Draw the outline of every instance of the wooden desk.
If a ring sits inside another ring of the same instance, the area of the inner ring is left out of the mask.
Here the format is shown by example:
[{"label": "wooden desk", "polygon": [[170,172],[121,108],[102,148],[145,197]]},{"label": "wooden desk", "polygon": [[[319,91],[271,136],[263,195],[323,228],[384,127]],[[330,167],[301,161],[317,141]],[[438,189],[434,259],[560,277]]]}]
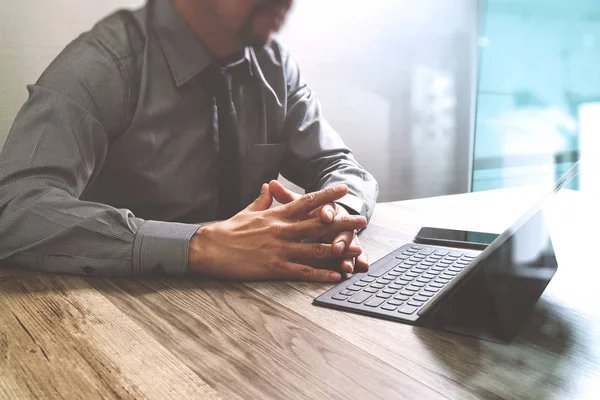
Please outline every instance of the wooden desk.
[{"label": "wooden desk", "polygon": [[[575,229],[600,226],[592,201],[575,192],[564,192],[551,206],[551,227],[560,268],[539,302],[534,317],[515,342],[509,346],[317,307],[310,302],[331,285],[299,283],[267,283],[237,284],[176,279],[93,279],[22,272],[8,269],[0,270],[0,398],[224,398],[283,398],[391,399],[456,398],[556,398],[593,397],[600,387],[600,313],[598,309],[600,277],[599,252],[594,239],[580,241]],[[373,261],[407,241],[424,225],[494,231],[501,231],[531,200],[523,191],[507,190],[380,205],[362,240]]]}]

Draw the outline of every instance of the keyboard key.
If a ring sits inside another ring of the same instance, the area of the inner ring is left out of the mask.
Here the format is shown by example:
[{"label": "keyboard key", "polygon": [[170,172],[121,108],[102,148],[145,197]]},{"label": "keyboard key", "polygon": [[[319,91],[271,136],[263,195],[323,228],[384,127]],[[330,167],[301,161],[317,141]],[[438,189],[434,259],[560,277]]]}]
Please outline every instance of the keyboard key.
[{"label": "keyboard key", "polygon": [[423,248],[424,247],[419,245],[415,245],[411,247],[410,250],[422,250]]},{"label": "keyboard key", "polygon": [[354,285],[361,287],[365,287],[368,286],[368,283],[363,281],[356,281],[358,282],[354,282]]},{"label": "keyboard key", "polygon": [[388,288],[396,290],[399,290],[405,286],[406,285],[402,285],[395,283],[393,283],[389,285]]},{"label": "keyboard key", "polygon": [[344,301],[349,297],[339,294],[335,294],[337,295],[332,296],[332,299],[339,301]]},{"label": "keyboard key", "polygon": [[420,265],[424,266],[429,267],[433,266],[435,264],[432,262],[426,261],[422,261]]},{"label": "keyboard key", "polygon": [[432,254],[435,250],[434,248],[423,248],[419,253],[419,254],[428,255]]},{"label": "keyboard key", "polygon": [[[408,271],[410,269],[402,267],[401,267],[397,267],[392,270],[395,272],[404,273]],[[390,273],[391,275],[391,272]]]},{"label": "keyboard key", "polygon": [[381,289],[385,287],[385,285],[383,284],[377,283],[372,283],[371,286],[372,287],[377,289]]},{"label": "keyboard key", "polygon": [[460,268],[455,267],[451,267],[447,269],[449,270],[448,271],[459,273],[463,270]]},{"label": "keyboard key", "polygon": [[433,267],[429,270],[432,271],[441,272],[445,270],[445,268],[438,266],[434,266],[436,267]]},{"label": "keyboard key", "polygon": [[470,264],[471,262],[472,261],[459,260],[454,263],[457,265],[462,265],[466,266]]},{"label": "keyboard key", "polygon": [[381,278],[376,281],[376,282],[381,284],[385,284],[386,285],[392,282],[392,280]]},{"label": "keyboard key", "polygon": [[376,280],[375,279],[374,277],[364,276],[366,277],[362,277],[360,280],[364,282],[370,283]]},{"label": "keyboard key", "polygon": [[413,314],[417,309],[417,307],[411,306],[407,304],[405,304],[405,305],[399,308],[398,311],[400,313],[408,315]]},{"label": "keyboard key", "polygon": [[346,289],[352,291],[359,291],[362,289],[360,286],[352,285],[351,285],[346,288]]},{"label": "keyboard key", "polygon": [[385,300],[386,299],[378,297],[374,297],[370,299],[365,303],[365,306],[374,307],[379,307],[383,302],[384,304]]},{"label": "keyboard key", "polygon": [[383,293],[381,292],[376,295],[376,296],[380,298],[386,299],[390,299],[388,298],[392,297],[392,295],[388,293]]},{"label": "keyboard key", "polygon": [[[430,282],[431,281],[430,277],[429,279],[424,277],[420,277],[416,279],[416,282],[426,283],[424,284],[426,284]],[[414,286],[415,282],[413,282],[413,284]]]},{"label": "keyboard key", "polygon": [[420,274],[426,271],[427,271],[428,268],[419,266],[420,267],[415,267],[411,270],[417,273],[421,273]]},{"label": "keyboard key", "polygon": [[461,257],[468,260],[472,260],[476,258],[476,256],[468,255],[464,255]]},{"label": "keyboard key", "polygon": [[419,292],[417,291],[421,290],[421,287],[416,286],[413,284],[412,284],[405,287],[404,290],[406,290],[414,292]]},{"label": "keyboard key", "polygon": [[407,274],[403,274],[405,275],[402,275],[399,279],[407,281],[411,281],[414,280],[415,276],[408,276]]},{"label": "keyboard key", "polygon": [[423,287],[427,285],[429,281],[425,282],[426,283],[414,281],[412,284],[412,286],[421,287]]},{"label": "keyboard key", "polygon": [[404,289],[401,289],[403,290],[400,290],[399,294],[411,297],[415,294],[413,293],[415,292]]},{"label": "keyboard key", "polygon": [[377,293],[379,290],[375,288],[371,287],[368,287],[362,290],[365,292],[370,293]]},{"label": "keyboard key", "polygon": [[430,280],[435,278],[438,275],[433,273],[427,272],[426,273],[421,276],[421,277],[426,279],[430,279]]},{"label": "keyboard key", "polygon": [[374,270],[369,269],[368,276],[374,277],[376,278],[381,276],[387,272],[388,271],[384,269],[386,268],[377,268]]},{"label": "keyboard key", "polygon": [[423,290],[426,292],[436,293],[437,292],[441,289],[430,286],[427,286],[429,287],[425,287]]},{"label": "keyboard key", "polygon": [[385,293],[393,295],[397,293],[398,291],[398,290],[387,288],[383,290],[383,293]]},{"label": "keyboard key", "polygon": [[394,282],[399,285],[406,285],[410,283],[410,281],[408,280],[399,278],[399,279],[394,280],[396,281]]},{"label": "keyboard key", "polygon": [[415,278],[419,276],[420,276],[420,274],[415,272],[410,271],[406,273],[405,276],[409,276],[410,277]]},{"label": "keyboard key", "polygon": [[404,295],[400,294],[396,294],[398,295],[394,296],[394,299],[402,301],[406,301],[411,297],[409,296]]},{"label": "keyboard key", "polygon": [[434,280],[434,282],[444,284],[444,285],[448,283],[451,280],[442,278],[438,278]]},{"label": "keyboard key", "polygon": [[390,299],[392,300],[388,300],[387,304],[393,305],[395,306],[399,306],[403,304],[403,301],[395,299]]},{"label": "keyboard key", "polygon": [[411,300],[406,304],[417,307],[421,307],[423,304],[423,302],[417,301],[413,299],[414,300]]},{"label": "keyboard key", "polygon": [[422,302],[425,302],[429,300],[429,298],[425,296],[418,294],[413,297],[413,301],[414,300]]},{"label": "keyboard key", "polygon": [[422,291],[418,294],[418,296],[431,297],[435,295],[436,294],[432,292]]},{"label": "keyboard key", "polygon": [[396,280],[397,276],[390,275],[389,273],[385,275],[381,278],[379,279],[386,279],[390,281]]},{"label": "keyboard key", "polygon": [[347,290],[343,290],[339,293],[345,296],[349,296],[354,294],[354,292]]},{"label": "keyboard key", "polygon": [[401,260],[405,260],[409,258],[410,256],[408,255],[403,254],[396,256],[396,259]]},{"label": "keyboard key", "polygon": [[435,253],[435,255],[444,256],[448,255],[450,251],[442,249],[438,249]]},{"label": "keyboard key", "polygon": [[429,284],[429,286],[436,288],[441,288],[445,286],[445,285],[434,281]]},{"label": "keyboard key", "polygon": [[359,304],[363,303],[365,300],[369,299],[372,295],[371,293],[363,292],[359,292],[348,300],[350,303]]},{"label": "keyboard key", "polygon": [[457,274],[450,272],[445,272],[439,276],[442,278],[450,280]]},{"label": "keyboard key", "polygon": [[429,259],[438,261],[442,259],[444,257],[441,255],[434,254],[430,256],[429,255]]},{"label": "keyboard key", "polygon": [[402,264],[405,265],[414,266],[418,264],[420,262],[416,261],[412,261],[408,260],[409,261],[406,261]]},{"label": "keyboard key", "polygon": [[455,257],[459,257],[463,255],[463,253],[458,251],[450,251],[449,256]]},{"label": "keyboard key", "polygon": [[391,305],[386,303],[385,305],[381,306],[381,309],[389,311],[395,311],[397,308],[397,306]]},{"label": "keyboard key", "polygon": [[368,276],[369,276],[377,278],[383,275],[389,271],[391,269],[399,264],[399,262],[396,258],[392,258],[379,265],[373,270],[369,269]]},{"label": "keyboard key", "polygon": [[453,277],[457,275],[458,274],[457,272],[447,271],[443,274],[442,273],[442,277],[447,276],[449,276]]},{"label": "keyboard key", "polygon": [[377,268],[374,270],[369,269],[368,276],[374,277],[377,278],[383,275],[388,272],[388,270],[384,268]]},{"label": "keyboard key", "polygon": [[402,275],[402,273],[401,272],[391,271],[386,274],[394,277],[398,277]]},{"label": "keyboard key", "polygon": [[427,256],[419,254],[416,254],[412,256],[411,260],[419,262],[427,258]]}]

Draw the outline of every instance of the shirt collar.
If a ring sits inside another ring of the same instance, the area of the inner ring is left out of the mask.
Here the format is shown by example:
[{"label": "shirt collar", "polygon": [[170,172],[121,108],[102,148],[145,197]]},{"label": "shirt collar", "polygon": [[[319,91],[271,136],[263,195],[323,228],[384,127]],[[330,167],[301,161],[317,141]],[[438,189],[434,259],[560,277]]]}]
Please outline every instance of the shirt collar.
[{"label": "shirt collar", "polygon": [[[177,87],[180,87],[195,77],[214,61],[214,57],[208,49],[174,7],[171,0],[151,0],[149,4],[155,32],[161,46]],[[247,47],[244,52],[243,62],[247,64],[247,69],[252,76],[250,51]]]}]

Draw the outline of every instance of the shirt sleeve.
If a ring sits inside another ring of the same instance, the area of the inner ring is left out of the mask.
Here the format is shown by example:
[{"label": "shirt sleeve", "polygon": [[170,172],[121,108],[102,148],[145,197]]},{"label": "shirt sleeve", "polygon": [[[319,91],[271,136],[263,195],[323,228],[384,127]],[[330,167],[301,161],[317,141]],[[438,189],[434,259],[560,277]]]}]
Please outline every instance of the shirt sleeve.
[{"label": "shirt sleeve", "polygon": [[108,47],[84,35],[66,48],[53,62],[34,85],[28,86],[29,98],[17,115],[0,156],[0,257],[4,264],[46,271],[75,274],[112,276],[139,275],[158,273],[181,275],[187,271],[189,240],[199,226],[155,221],[145,221],[134,216],[131,211],[112,207],[108,205],[80,200],[81,195],[101,170],[112,135],[121,129],[129,102],[128,82],[120,58],[109,52]]},{"label": "shirt sleeve", "polygon": [[303,79],[297,64],[284,49],[279,45],[287,88],[286,120],[284,124],[284,135],[288,140],[288,150],[289,154],[283,167],[282,175],[308,192],[315,191],[338,184],[346,184],[349,188],[349,194],[337,202],[348,209],[369,219],[373,212],[378,194],[378,185],[374,177],[358,163],[350,149],[346,146],[338,133],[332,128],[323,115],[319,100]]}]

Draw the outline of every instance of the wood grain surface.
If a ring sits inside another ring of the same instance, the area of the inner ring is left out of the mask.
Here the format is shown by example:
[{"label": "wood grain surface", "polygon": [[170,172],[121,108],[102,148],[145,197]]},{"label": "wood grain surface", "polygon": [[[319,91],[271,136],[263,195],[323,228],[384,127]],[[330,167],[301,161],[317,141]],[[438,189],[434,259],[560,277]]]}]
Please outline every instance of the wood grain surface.
[{"label": "wood grain surface", "polygon": [[[312,300],[332,285],[295,282],[261,282],[245,284],[170,278],[152,279],[98,279],[34,273],[11,268],[0,269],[0,399],[68,398],[245,399],[397,399],[596,398],[600,385],[600,311],[597,306],[600,267],[595,236],[575,233],[600,227],[596,203],[581,193],[565,191],[548,205],[549,222],[560,268],[541,298],[530,322],[511,345],[492,343],[448,333],[312,306]],[[380,204],[370,225],[361,236],[372,262],[411,239],[422,225],[499,232],[537,199],[538,192],[519,189]]]}]

